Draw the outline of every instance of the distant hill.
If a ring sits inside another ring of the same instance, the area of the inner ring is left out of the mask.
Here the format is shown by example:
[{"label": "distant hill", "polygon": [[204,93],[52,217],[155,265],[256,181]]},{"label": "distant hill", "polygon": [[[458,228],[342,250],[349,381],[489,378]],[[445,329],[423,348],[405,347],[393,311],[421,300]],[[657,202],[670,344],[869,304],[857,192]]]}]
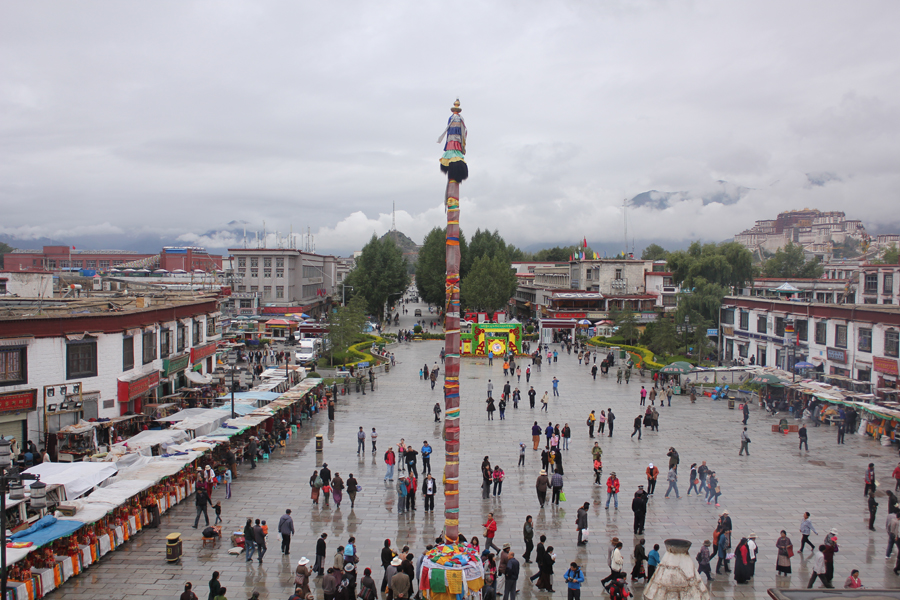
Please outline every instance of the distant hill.
[{"label": "distant hill", "polygon": [[409,273],[414,273],[419,251],[421,246],[417,244],[410,238],[402,232],[395,230],[391,230],[384,234],[380,239],[390,238],[401,250],[409,265],[408,269]]}]

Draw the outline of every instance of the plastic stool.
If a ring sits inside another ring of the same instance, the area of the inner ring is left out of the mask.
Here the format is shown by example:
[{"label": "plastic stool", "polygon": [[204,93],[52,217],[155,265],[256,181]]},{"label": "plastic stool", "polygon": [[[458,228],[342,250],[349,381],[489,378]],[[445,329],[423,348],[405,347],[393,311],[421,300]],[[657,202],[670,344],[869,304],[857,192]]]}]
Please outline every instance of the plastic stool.
[{"label": "plastic stool", "polygon": [[269,460],[269,454],[265,454],[264,452],[263,457],[263,459],[267,461]]}]

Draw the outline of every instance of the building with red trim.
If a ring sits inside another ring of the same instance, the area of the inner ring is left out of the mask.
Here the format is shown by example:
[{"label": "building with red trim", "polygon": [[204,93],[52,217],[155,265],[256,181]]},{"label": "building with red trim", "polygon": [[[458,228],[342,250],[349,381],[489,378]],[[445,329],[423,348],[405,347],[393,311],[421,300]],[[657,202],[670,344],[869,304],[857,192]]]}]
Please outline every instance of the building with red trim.
[{"label": "building with red trim", "polygon": [[[790,371],[795,364],[802,361],[810,362],[827,374],[841,376],[880,388],[897,386],[900,355],[900,306],[863,304],[828,304],[753,297],[732,296],[724,298],[721,315],[724,360],[781,368]],[[785,335],[786,326],[793,323],[794,335]]]},{"label": "building with red trim", "polygon": [[82,299],[33,301],[32,305],[24,305],[21,300],[0,300],[0,357],[0,434],[16,438],[22,445],[27,438],[43,444],[45,435],[82,420],[102,418],[141,412],[143,405],[189,385],[188,372],[206,374],[214,370],[217,341],[221,339],[217,296],[170,295],[154,298],[97,296]]},{"label": "building with red trim", "polygon": [[45,271],[56,272],[82,269],[103,271],[122,264],[154,256],[155,255],[122,250],[86,250],[76,249],[70,246],[43,246],[42,250],[16,249],[4,255],[4,270],[11,271]]}]

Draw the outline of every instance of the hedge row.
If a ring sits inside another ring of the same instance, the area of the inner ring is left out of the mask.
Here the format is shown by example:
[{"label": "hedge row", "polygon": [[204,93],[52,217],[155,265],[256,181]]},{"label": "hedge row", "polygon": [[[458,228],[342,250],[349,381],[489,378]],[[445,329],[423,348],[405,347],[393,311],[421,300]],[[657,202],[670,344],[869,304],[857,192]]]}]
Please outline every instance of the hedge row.
[{"label": "hedge row", "polygon": [[666,365],[654,362],[654,353],[650,350],[643,347],[612,343],[605,340],[599,336],[589,339],[588,344],[596,346],[607,347],[618,347],[625,350],[634,357],[636,363],[640,368],[641,364],[651,369],[660,369]]}]

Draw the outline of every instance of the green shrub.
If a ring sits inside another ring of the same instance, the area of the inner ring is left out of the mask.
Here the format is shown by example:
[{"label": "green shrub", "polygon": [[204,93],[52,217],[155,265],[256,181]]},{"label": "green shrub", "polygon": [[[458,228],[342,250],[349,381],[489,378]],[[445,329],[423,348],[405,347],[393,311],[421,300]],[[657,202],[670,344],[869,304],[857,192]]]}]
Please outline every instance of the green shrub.
[{"label": "green shrub", "polygon": [[421,325],[417,325],[419,324],[415,325],[413,330],[414,332],[414,333],[418,334],[422,333],[422,329]]},{"label": "green shrub", "polygon": [[535,329],[534,325],[530,324],[526,326],[525,334],[531,334],[533,333]]},{"label": "green shrub", "polygon": [[307,374],[307,378],[321,378],[321,377],[316,371],[312,371]]}]

